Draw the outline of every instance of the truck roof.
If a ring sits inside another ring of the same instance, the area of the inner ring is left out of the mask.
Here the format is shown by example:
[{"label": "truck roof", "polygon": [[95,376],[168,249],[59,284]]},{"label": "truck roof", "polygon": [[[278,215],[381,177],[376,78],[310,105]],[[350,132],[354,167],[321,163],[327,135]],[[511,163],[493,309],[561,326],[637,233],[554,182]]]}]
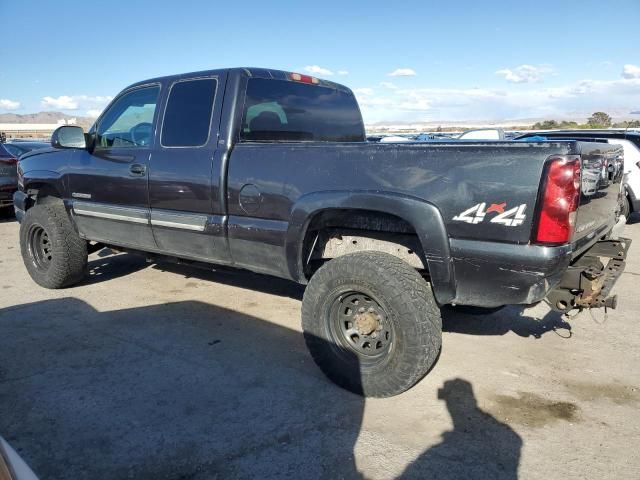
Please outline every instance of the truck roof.
[{"label": "truck roof", "polygon": [[[263,78],[279,80],[294,81],[289,77],[294,72],[272,69],[253,67],[235,67],[231,68],[227,68],[207,70],[176,74],[152,78],[143,80],[130,85],[126,89],[155,82],[168,83],[185,78],[201,77],[226,74],[235,74],[252,78]],[[332,88],[352,93],[348,87],[334,82],[318,78],[316,85]]]}]

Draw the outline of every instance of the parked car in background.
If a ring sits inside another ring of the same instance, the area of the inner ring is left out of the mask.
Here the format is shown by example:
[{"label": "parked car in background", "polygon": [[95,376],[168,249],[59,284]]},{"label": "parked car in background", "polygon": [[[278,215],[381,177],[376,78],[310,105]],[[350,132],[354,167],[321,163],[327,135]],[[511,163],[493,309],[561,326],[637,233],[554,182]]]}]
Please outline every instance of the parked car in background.
[{"label": "parked car in background", "polygon": [[13,207],[13,194],[17,189],[17,158],[18,156],[10,152],[7,148],[7,144],[0,143],[0,210],[4,210],[9,207]]},{"label": "parked car in background", "polygon": [[505,140],[505,133],[503,129],[497,128],[482,128],[478,129],[468,130],[464,132],[457,137],[457,140]]},{"label": "parked car in background", "polygon": [[415,141],[412,137],[399,135],[390,135],[388,136],[382,137],[379,141],[379,143],[404,143],[413,142]]},{"label": "parked car in background", "polygon": [[21,155],[30,151],[43,148],[48,148],[51,146],[49,142],[37,141],[18,141],[12,140],[11,142],[3,144],[6,150],[17,158]]},{"label": "parked car in background", "polygon": [[[540,137],[540,139],[565,140],[582,140],[621,145],[624,153],[624,170],[625,176],[622,212],[628,219],[632,212],[640,212],[640,132],[621,129],[606,129],[604,130],[563,130],[527,133],[518,137],[518,140],[527,140],[534,137]],[[588,176],[583,175],[583,183],[590,180]]]},{"label": "parked car in background", "polygon": [[457,137],[460,134],[456,133],[430,132],[419,133],[415,138],[415,140],[420,142],[437,141],[448,141]]}]

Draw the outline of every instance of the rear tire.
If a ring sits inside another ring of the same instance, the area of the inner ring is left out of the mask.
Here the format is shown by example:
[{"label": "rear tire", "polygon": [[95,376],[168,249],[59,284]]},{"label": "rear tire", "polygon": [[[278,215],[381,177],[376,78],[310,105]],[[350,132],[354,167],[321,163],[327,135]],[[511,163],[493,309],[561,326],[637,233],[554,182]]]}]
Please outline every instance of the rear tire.
[{"label": "rear tire", "polygon": [[627,195],[624,195],[623,199],[622,200],[622,210],[621,214],[625,216],[628,222],[631,212],[631,207],[629,199]]},{"label": "rear tire", "polygon": [[65,209],[64,205],[61,203],[37,204],[26,212],[20,227],[20,243],[23,260],[27,270],[33,280],[42,287],[53,289],[63,288],[77,283],[84,277],[87,266],[87,242],[79,237],[74,228]]},{"label": "rear tire", "polygon": [[406,391],[426,375],[438,358],[442,339],[442,325],[440,312],[429,284],[407,263],[389,254],[374,252],[360,252],[342,256],[328,262],[315,273],[305,291],[302,306],[302,322],[306,343],[314,360],[327,377],[340,386],[352,392],[371,397],[389,397]]}]

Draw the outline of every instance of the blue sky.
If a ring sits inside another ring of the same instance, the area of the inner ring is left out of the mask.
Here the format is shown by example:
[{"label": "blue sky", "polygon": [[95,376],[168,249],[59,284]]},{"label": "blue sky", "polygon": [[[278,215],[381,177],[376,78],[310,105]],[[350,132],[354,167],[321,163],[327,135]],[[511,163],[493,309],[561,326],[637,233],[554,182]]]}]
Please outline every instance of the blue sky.
[{"label": "blue sky", "polygon": [[466,120],[499,120],[540,117],[557,118],[587,115],[595,110],[605,110],[620,118],[640,108],[640,0],[527,2],[457,1],[357,2],[353,1],[291,2],[247,0],[243,2],[191,1],[171,2],[109,0],[105,2],[0,0],[0,16],[5,26],[14,25],[1,41],[4,60],[0,66],[0,113],[11,111],[18,113],[55,110],[78,115],[97,114],[120,89],[136,81],[159,75],[231,66],[260,66],[312,73],[345,84],[356,92],[367,122]]}]

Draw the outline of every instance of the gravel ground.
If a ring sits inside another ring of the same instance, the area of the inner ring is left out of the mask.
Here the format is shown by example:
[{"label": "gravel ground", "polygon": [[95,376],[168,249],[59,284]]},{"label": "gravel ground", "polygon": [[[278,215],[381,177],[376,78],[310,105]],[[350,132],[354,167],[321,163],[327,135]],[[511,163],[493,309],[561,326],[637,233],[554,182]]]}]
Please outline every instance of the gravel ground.
[{"label": "gravel ground", "polygon": [[403,478],[640,479],[640,347],[640,296],[633,290],[640,278],[640,223],[627,225],[627,235],[635,239],[626,270],[616,288],[620,306],[606,316],[600,311],[565,320],[542,304],[526,309],[512,306],[490,315],[476,316],[445,311],[443,349],[435,369],[411,391],[394,398],[365,400],[333,386],[317,369],[306,351],[299,327],[301,287],[285,281],[243,272],[211,272],[179,266],[147,264],[141,257],[104,250],[90,257],[90,274],[81,286],[52,292],[36,286],[26,274],[18,249],[18,224],[10,219],[0,222],[0,432],[43,479],[358,478],[382,479]]}]

